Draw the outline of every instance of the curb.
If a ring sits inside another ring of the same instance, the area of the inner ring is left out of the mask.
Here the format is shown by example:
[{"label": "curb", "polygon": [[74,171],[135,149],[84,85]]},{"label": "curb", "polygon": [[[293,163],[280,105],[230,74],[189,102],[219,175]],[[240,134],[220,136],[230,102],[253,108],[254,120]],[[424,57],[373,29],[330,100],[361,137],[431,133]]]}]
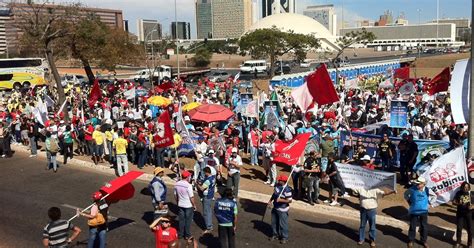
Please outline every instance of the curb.
[{"label": "curb", "polygon": [[[301,201],[294,201],[291,205],[291,209],[305,211],[311,213],[316,213],[332,217],[343,218],[348,220],[359,221],[360,219],[360,215],[359,211],[335,207],[323,204],[317,204],[313,206]],[[115,176],[115,170],[110,168],[109,166],[101,165],[95,165],[94,163],[73,158],[67,165],[89,168],[95,169]],[[409,223],[394,218],[377,214],[377,225],[386,225],[408,231],[409,227]],[[270,199],[270,195],[259,193],[243,190],[239,190],[239,198],[267,204],[267,199]],[[136,179],[145,182],[149,182],[155,177],[151,174],[145,173]],[[454,232],[452,240],[455,240],[456,229],[451,227],[437,226],[440,228],[445,229],[444,233],[439,232],[440,235],[446,236],[446,231]],[[12,148],[28,154],[28,150],[23,146],[12,144]],[[163,179],[166,184],[170,185],[174,185],[175,181],[168,176],[164,176]],[[37,156],[46,159],[46,153],[39,150]],[[467,232],[463,229],[462,240],[467,242]],[[435,231],[431,231],[432,237]]]}]

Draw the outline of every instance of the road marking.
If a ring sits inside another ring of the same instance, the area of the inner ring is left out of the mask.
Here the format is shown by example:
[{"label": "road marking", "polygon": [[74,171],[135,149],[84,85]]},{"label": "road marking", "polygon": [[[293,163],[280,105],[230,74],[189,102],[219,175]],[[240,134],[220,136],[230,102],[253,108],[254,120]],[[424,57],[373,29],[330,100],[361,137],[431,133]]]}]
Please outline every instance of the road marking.
[{"label": "road marking", "polygon": [[[68,208],[73,209],[75,210],[79,208],[80,210],[81,208],[67,204],[62,204],[61,206]],[[108,219],[110,223],[110,221],[115,221],[119,219],[118,217],[113,217],[115,216],[108,215]],[[136,223],[137,222],[133,221],[127,224],[128,225],[136,225]]]}]

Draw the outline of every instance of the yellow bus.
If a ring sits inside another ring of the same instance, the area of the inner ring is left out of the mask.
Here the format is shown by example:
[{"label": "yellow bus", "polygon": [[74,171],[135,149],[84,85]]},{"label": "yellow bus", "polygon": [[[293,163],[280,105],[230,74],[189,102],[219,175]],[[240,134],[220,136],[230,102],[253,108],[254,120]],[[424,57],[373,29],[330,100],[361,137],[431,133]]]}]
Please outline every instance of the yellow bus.
[{"label": "yellow bus", "polygon": [[45,75],[48,71],[48,66],[45,59],[41,58],[12,58],[10,59],[0,59],[0,89],[19,89],[23,87],[26,88],[38,86],[46,85]]}]

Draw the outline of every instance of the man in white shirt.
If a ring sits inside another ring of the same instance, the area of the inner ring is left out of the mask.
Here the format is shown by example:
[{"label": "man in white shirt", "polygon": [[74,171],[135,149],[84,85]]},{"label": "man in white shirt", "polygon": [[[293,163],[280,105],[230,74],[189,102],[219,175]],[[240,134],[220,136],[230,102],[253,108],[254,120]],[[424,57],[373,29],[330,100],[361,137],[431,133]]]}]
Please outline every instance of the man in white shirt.
[{"label": "man in white shirt", "polygon": [[237,198],[238,197],[238,193],[240,178],[240,169],[243,164],[241,158],[238,154],[238,150],[236,147],[232,148],[232,153],[227,162],[228,175],[227,182],[227,188],[233,189],[234,196]]},{"label": "man in white shirt", "polygon": [[375,247],[376,229],[376,216],[378,204],[378,199],[383,196],[395,193],[395,191],[384,191],[378,188],[372,189],[367,190],[362,188],[353,189],[353,194],[359,194],[360,208],[360,219],[361,221],[359,231],[359,240],[358,245],[364,244],[365,240],[365,229],[367,221],[369,222],[369,231],[370,247]]},{"label": "man in white shirt", "polygon": [[179,208],[179,239],[184,238],[187,240],[191,238],[191,232],[190,228],[193,218],[194,211],[196,210],[196,206],[193,193],[192,187],[189,181],[191,177],[191,173],[187,171],[183,171],[181,175],[182,179],[175,184],[174,193],[178,208]]}]

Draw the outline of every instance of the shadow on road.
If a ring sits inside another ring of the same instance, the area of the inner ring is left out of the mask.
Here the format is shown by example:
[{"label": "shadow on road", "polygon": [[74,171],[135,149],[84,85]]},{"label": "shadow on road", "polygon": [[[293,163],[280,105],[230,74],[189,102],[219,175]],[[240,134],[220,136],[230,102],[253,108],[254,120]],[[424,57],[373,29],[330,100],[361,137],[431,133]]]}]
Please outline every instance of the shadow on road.
[{"label": "shadow on road", "polygon": [[377,225],[377,230],[381,231],[384,235],[389,236],[391,236],[399,240],[404,243],[408,241],[408,237],[404,234],[402,229],[400,228],[393,227],[388,225]]},{"label": "shadow on road", "polygon": [[295,220],[297,221],[313,228],[324,229],[328,229],[336,231],[350,239],[357,242],[359,238],[357,230],[355,230],[344,225],[333,221],[326,223],[319,223],[311,222],[303,220]]},{"label": "shadow on road", "polygon": [[129,224],[135,222],[135,221],[130,219],[124,218],[117,218],[117,219],[113,221],[108,223],[108,232],[111,232],[113,230]]}]

